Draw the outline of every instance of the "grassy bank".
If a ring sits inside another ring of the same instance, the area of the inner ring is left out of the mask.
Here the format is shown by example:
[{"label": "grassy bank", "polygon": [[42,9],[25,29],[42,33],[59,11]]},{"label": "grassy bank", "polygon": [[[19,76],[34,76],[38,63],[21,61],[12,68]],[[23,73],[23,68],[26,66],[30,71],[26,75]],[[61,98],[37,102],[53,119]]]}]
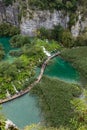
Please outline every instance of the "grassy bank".
[{"label": "grassy bank", "polygon": [[75,68],[77,68],[80,73],[86,78],[87,78],[87,47],[85,46],[86,47],[81,47],[69,49],[65,49],[64,52],[63,50],[61,54],[63,58],[71,62]]},{"label": "grassy bank", "polygon": [[47,77],[43,77],[39,84],[35,86],[31,92],[32,93],[39,96],[39,102],[42,109],[43,115],[45,119],[45,121],[48,126],[58,127],[63,126],[70,126],[70,121],[72,117],[73,119],[74,112],[72,108],[72,104],[70,102],[74,97],[78,97],[78,96],[81,92],[80,88],[76,85],[69,84],[62,81],[60,81],[56,79],[52,79]]}]

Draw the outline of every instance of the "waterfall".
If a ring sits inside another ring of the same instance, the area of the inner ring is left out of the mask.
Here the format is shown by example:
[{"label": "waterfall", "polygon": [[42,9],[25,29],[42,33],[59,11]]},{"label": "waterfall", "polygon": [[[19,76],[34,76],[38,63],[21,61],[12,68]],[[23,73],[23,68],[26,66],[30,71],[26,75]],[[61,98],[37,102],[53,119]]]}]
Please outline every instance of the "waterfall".
[{"label": "waterfall", "polygon": [[6,90],[6,97],[8,98],[12,97],[11,96],[8,90]]},{"label": "waterfall", "polygon": [[52,55],[47,51],[46,50],[44,46],[42,46],[43,50],[43,51],[48,57]]},{"label": "waterfall", "polygon": [[16,93],[18,93],[18,91],[13,83],[12,84],[12,85]]}]

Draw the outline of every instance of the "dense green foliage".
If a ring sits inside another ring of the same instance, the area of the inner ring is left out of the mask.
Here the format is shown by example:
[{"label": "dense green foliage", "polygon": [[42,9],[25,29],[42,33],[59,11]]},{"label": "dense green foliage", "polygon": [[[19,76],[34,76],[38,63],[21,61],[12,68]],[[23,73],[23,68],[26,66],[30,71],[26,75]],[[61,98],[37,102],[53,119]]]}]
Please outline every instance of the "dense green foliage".
[{"label": "dense green foliage", "polygon": [[34,46],[36,46],[42,48],[43,45],[46,49],[46,50],[51,51],[57,50],[62,48],[60,46],[56,41],[52,40],[51,41],[47,40],[43,40],[45,39],[42,40],[37,38],[32,38],[34,39],[27,37],[29,36],[16,35],[12,37],[10,41],[10,44],[14,47],[21,47],[25,46],[26,48],[25,53],[27,53],[27,50]]},{"label": "dense green foliage", "polygon": [[0,37],[3,36],[11,36],[16,35],[20,33],[20,29],[18,27],[11,25],[7,23],[1,23],[0,26]]},{"label": "dense green foliage", "polygon": [[5,54],[4,49],[1,43],[0,45],[0,60],[2,60],[3,59]]},{"label": "dense green foliage", "polygon": [[32,125],[25,127],[25,129],[23,130],[35,130],[33,129],[38,130],[70,130],[67,128],[62,128],[64,127],[57,128],[51,127],[47,127],[35,124],[32,124]]},{"label": "dense green foliage", "polygon": [[[15,88],[14,90],[14,85],[18,91],[25,89],[27,87],[28,87],[29,84],[35,80],[33,76],[35,75],[35,69],[34,71],[35,66],[41,64],[43,60],[44,56],[44,54],[41,49],[33,47],[35,48],[33,49],[27,50],[26,49],[26,54],[22,54],[16,61],[11,64],[6,62],[5,64],[5,62],[1,62],[0,65],[0,91],[1,95],[0,93],[0,98],[4,98],[8,95],[6,94],[8,89],[8,91],[9,91],[12,96],[15,92],[16,94]],[[31,51],[33,50],[33,52]]]},{"label": "dense green foliage", "polygon": [[19,92],[21,89],[24,89],[24,80],[25,82],[27,77],[29,81],[29,78],[33,76],[34,72],[33,73],[32,67],[30,70],[30,66],[27,67],[26,63],[22,61],[19,61],[18,63],[22,62],[21,63],[21,65],[20,66],[16,66],[19,65],[19,64],[18,65],[16,60],[15,62],[17,63],[12,64],[6,63],[0,63],[0,92],[1,90],[0,98],[4,98],[9,95],[6,94],[8,90],[11,95],[17,92],[15,91],[14,87],[14,85]]},{"label": "dense green foliage", "polygon": [[10,42],[13,47],[19,47],[21,48],[16,50],[12,50],[8,53],[12,56],[16,57],[15,61],[13,63],[1,62],[0,65],[0,82],[1,86],[0,89],[1,93],[0,98],[4,98],[6,97],[8,92],[12,95],[16,93],[14,86],[15,86],[18,91],[24,90],[29,84],[35,80],[34,78],[35,72],[35,68],[36,66],[40,66],[46,57],[47,57],[43,50],[43,47],[45,47],[47,51],[53,52],[54,50],[56,51],[61,49],[60,45],[56,42],[52,40],[52,41],[45,40],[41,40],[37,38],[29,38],[28,36],[16,35],[11,38]]},{"label": "dense green foliage", "polygon": [[9,95],[7,94],[8,92],[12,95],[16,93],[14,86],[16,87],[17,91],[20,91],[25,89],[29,84],[35,80],[34,78],[35,72],[35,68],[36,66],[40,66],[44,60],[47,56],[46,55],[43,51],[43,47],[47,48],[45,49],[51,52],[55,50],[60,50],[61,48],[58,43],[52,40],[52,41],[41,40],[36,38],[31,38],[27,36],[17,35],[16,35],[11,38],[10,42],[13,47],[20,47],[20,49],[16,50],[12,50],[8,53],[12,56],[17,57],[17,58],[13,63],[3,62],[0,63],[0,85],[1,85],[0,89],[1,93],[0,98],[4,98]]},{"label": "dense green foliage", "polygon": [[87,46],[87,29],[85,29],[83,33],[78,36],[74,44],[74,46]]},{"label": "dense green foliage", "polygon": [[[71,120],[70,123],[74,126],[70,129],[73,130],[87,130],[87,102],[86,104],[87,100],[86,98],[81,99],[83,98],[79,99],[81,98],[74,98],[74,99],[70,101],[73,106],[74,112],[74,116]],[[62,127],[55,127],[57,128],[52,127],[54,128],[50,127],[46,127],[39,125],[32,124],[32,125],[26,127],[24,130],[34,130],[32,129],[39,130],[70,130],[69,126],[68,128],[67,128],[60,126]],[[86,94],[85,96],[87,96],[87,92],[87,91],[84,91],[84,94]]]},{"label": "dense green foliage", "polygon": [[77,8],[77,0],[68,0],[70,1],[64,0],[53,0],[55,1],[49,0],[40,0],[42,1],[38,0],[28,0],[29,4],[31,8],[33,7],[37,7],[37,8],[45,10],[43,9],[51,9],[49,10],[55,9],[59,10],[63,9],[66,10],[75,11]]},{"label": "dense green foliage", "polygon": [[39,102],[42,109],[43,114],[45,119],[46,124],[49,126],[57,127],[62,126],[69,126],[71,125],[73,127],[70,123],[71,117],[72,119],[74,115],[74,112],[72,108],[72,104],[70,102],[74,97],[78,97],[81,91],[79,87],[76,85],[69,84],[62,81],[60,81],[56,79],[52,79],[47,77],[43,77],[43,78],[38,85],[35,86],[31,92],[32,93],[38,96],[39,96]]},{"label": "dense green foliage", "polygon": [[63,46],[68,47],[73,47],[74,42],[74,38],[72,36],[71,32],[69,30],[65,30],[62,35],[61,41]]},{"label": "dense green foliage", "polygon": [[29,37],[28,36],[24,36],[20,34],[21,35],[16,35],[11,38],[10,43],[12,46],[13,47],[22,47],[23,45],[31,43]]},{"label": "dense green foliage", "polygon": [[16,1],[14,0],[3,0],[3,2],[4,2],[6,6],[11,5],[12,5],[13,1]]},{"label": "dense green foliage", "polygon": [[69,49],[65,49],[65,50],[61,52],[61,54],[64,58],[65,59],[71,62],[79,71],[79,73],[80,71],[82,75],[87,78],[87,47],[85,46],[86,47],[81,47]]},{"label": "dense green foliage", "polygon": [[81,99],[76,99],[78,98],[74,99],[74,100],[70,102],[73,104],[75,115],[73,119],[72,118],[73,127],[74,125],[73,130],[77,128],[81,130],[86,130],[87,128],[87,102],[86,104],[87,100],[83,99],[85,98]]},{"label": "dense green foliage", "polygon": [[61,44],[62,46],[67,47],[73,47],[74,46],[74,42],[75,42],[74,38],[71,33],[68,29],[64,29],[61,25],[56,25],[58,26],[54,26],[54,28],[49,30],[44,28],[44,27],[41,28],[37,30],[37,36],[42,39],[47,39],[52,40],[53,39]]},{"label": "dense green foliage", "polygon": [[56,27],[55,25],[53,29],[49,29],[49,30],[43,27],[41,27],[41,28],[37,30],[37,36],[42,39],[53,39],[59,42],[61,42],[62,36],[62,32],[63,34],[64,28],[60,25],[56,25]]}]

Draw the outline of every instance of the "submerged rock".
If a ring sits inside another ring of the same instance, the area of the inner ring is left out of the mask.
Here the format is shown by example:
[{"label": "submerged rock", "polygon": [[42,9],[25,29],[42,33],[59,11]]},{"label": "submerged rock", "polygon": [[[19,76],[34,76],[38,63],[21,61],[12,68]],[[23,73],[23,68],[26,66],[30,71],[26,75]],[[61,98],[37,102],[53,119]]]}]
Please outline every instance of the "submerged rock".
[{"label": "submerged rock", "polygon": [[9,119],[4,123],[6,123],[5,128],[5,130],[11,129],[12,130],[18,130],[17,126],[10,120]]}]

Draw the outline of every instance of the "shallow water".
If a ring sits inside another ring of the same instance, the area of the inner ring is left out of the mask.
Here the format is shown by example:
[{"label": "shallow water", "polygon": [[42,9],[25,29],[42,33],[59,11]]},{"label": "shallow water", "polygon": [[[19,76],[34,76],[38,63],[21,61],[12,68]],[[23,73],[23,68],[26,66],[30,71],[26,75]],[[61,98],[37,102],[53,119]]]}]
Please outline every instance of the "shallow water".
[{"label": "shallow water", "polygon": [[[42,119],[40,111],[40,107],[39,109],[37,103],[37,98],[35,97],[33,97],[28,94],[25,95],[10,102],[8,102],[4,104],[3,105],[3,112],[6,116],[8,118],[14,122],[19,128],[23,128],[25,126],[29,124],[35,123],[39,123]],[[67,82],[74,82],[74,83],[79,81],[79,75],[77,71],[67,62],[62,59],[63,58],[58,57],[53,59],[52,58],[52,63],[48,66],[46,68],[44,75],[47,75],[53,78],[56,78],[54,77],[61,79],[59,80],[63,80]],[[15,49],[11,47],[9,43],[9,38],[0,38],[0,42],[3,43],[3,47],[4,45],[6,55],[4,60],[7,60],[11,62],[14,60],[13,57],[9,56],[9,51],[13,49]],[[39,67],[38,69],[37,67],[37,73],[36,77],[40,71]]]},{"label": "shallow water", "polygon": [[40,110],[38,107],[37,102],[37,98],[35,97],[33,97],[28,94],[27,94],[23,96],[14,100],[3,104],[3,112],[7,118],[11,120],[20,128],[22,128],[27,125],[34,123],[39,123],[41,121],[41,117]]},{"label": "shallow water", "polygon": [[18,50],[18,48],[12,48],[9,42],[10,38],[11,37],[1,37],[0,40],[0,44],[2,44],[4,48],[5,52],[5,56],[3,60],[4,61],[9,61],[7,62],[12,63],[16,58],[9,55],[9,52],[12,50]]}]

